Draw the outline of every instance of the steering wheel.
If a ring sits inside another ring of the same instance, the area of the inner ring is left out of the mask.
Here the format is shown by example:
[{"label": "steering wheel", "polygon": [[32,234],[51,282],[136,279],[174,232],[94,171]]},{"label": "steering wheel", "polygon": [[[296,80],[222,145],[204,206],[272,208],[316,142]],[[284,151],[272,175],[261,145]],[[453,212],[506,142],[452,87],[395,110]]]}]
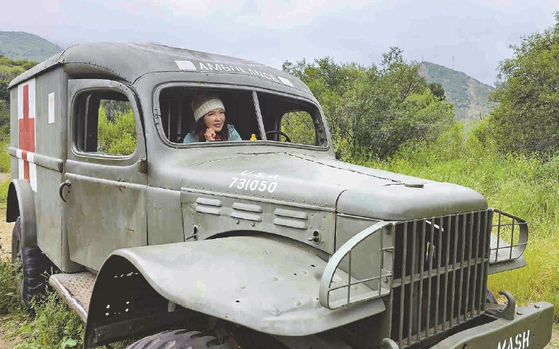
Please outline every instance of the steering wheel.
[{"label": "steering wheel", "polygon": [[265,131],[266,135],[271,134],[279,134],[285,137],[285,141],[287,142],[291,142],[291,140],[289,136],[285,133],[281,131],[277,130],[273,130],[269,131]]}]

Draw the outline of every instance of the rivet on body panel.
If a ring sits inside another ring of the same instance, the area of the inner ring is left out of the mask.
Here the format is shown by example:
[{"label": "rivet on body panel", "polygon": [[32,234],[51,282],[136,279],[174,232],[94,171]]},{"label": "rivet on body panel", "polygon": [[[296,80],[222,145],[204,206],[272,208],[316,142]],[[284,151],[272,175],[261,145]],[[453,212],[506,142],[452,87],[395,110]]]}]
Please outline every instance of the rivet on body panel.
[{"label": "rivet on body panel", "polygon": [[242,289],[246,289],[246,285],[241,284],[239,287]]},{"label": "rivet on body panel", "polygon": [[274,307],[274,308],[271,309],[272,314],[278,315],[280,313],[279,309]]},{"label": "rivet on body panel", "polygon": [[296,299],[295,304],[297,307],[301,306],[301,302],[297,300]]}]

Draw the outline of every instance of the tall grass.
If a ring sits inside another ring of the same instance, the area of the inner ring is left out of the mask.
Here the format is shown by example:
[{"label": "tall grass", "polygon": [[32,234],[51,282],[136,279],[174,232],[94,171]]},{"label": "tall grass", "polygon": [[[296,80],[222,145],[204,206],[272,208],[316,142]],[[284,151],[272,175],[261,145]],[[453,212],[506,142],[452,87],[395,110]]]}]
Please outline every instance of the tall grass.
[{"label": "tall grass", "polygon": [[[76,313],[70,309],[54,291],[49,291],[46,297],[40,302],[33,302],[29,308],[23,304],[16,290],[13,273],[13,266],[3,258],[0,261],[0,315],[3,329],[8,331],[8,337],[18,337],[15,348],[38,348],[53,349],[81,347],[83,343],[84,324]],[[33,312],[33,317],[29,313],[30,308]]]},{"label": "tall grass", "polygon": [[21,305],[19,301],[19,298],[16,292],[15,284],[13,281],[12,265],[3,258],[0,258],[0,317],[7,314],[16,313],[21,310]]},{"label": "tall grass", "polygon": [[522,218],[528,222],[530,231],[529,244],[524,255],[527,261],[527,267],[492,275],[489,279],[489,287],[495,294],[500,290],[510,291],[516,298],[519,305],[544,300],[554,304],[556,321],[559,318],[559,155],[551,158],[542,156],[524,157],[511,154],[500,154],[488,145],[484,145],[471,135],[471,126],[463,123],[458,123],[434,144],[417,144],[405,147],[390,161],[381,162],[361,161],[354,159],[359,164],[438,181],[455,183],[474,189],[485,196],[490,206]]}]

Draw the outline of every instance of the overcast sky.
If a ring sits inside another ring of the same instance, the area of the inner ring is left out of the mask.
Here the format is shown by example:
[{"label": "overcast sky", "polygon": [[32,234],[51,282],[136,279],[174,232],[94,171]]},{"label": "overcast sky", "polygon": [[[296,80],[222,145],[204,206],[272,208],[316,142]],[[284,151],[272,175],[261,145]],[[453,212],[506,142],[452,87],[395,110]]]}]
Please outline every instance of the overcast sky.
[{"label": "overcast sky", "polygon": [[349,0],[338,2],[323,0],[273,0],[263,1],[241,0],[132,0],[11,0],[0,5],[0,31],[29,31],[63,47],[79,42],[114,41],[151,42],[223,54],[248,59],[279,68],[284,61],[311,60],[331,55],[336,62],[356,62],[367,66],[378,63],[392,45],[403,49],[406,60],[434,62],[465,73],[487,84],[494,84],[499,61],[513,56],[509,44],[519,43],[522,36],[552,27],[555,22],[553,12],[559,9],[559,0],[423,0],[381,0],[371,1]]}]

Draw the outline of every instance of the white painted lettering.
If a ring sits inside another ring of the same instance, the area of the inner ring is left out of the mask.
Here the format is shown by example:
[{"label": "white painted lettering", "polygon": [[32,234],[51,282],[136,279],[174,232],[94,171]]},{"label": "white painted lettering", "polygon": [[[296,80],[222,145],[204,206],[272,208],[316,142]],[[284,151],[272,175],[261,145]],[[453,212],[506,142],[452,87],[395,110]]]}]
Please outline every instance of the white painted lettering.
[{"label": "white painted lettering", "polygon": [[521,346],[521,342],[522,334],[517,334],[515,338],[515,345],[514,349],[519,349],[523,348]]},{"label": "white painted lettering", "polygon": [[268,192],[273,193],[276,189],[278,184],[276,183],[278,182],[274,182],[270,183],[270,184],[268,188]]},{"label": "white painted lettering", "polygon": [[269,80],[276,81],[274,82],[279,82],[279,80],[273,75],[263,72],[262,74]]},{"label": "white painted lettering", "polygon": [[248,69],[250,75],[257,76],[259,76],[257,72],[258,71],[251,70],[253,69]]},{"label": "white painted lettering", "polygon": [[[234,72],[238,72],[261,78],[279,83],[282,83],[288,86],[294,87],[292,83],[288,79],[278,76],[257,70],[248,68],[246,69],[240,66],[236,66],[218,63],[200,62],[200,71],[215,71]],[[193,69],[188,70],[196,70],[193,64]]]},{"label": "white painted lettering", "polygon": [[247,191],[256,191],[273,193],[276,189],[279,183],[275,182],[269,182],[265,180],[240,178],[232,177],[230,182],[229,188],[234,188]]},{"label": "white painted lettering", "polygon": [[522,348],[529,348],[530,330],[528,330],[524,332],[522,338],[523,336],[523,341]]},{"label": "white painted lettering", "polygon": [[250,170],[246,170],[241,173],[241,176],[253,177],[258,178],[272,180],[278,180],[280,177],[281,176],[276,174],[274,175],[267,174],[263,172],[254,173],[256,172]]},{"label": "white painted lettering", "polygon": [[251,191],[255,191],[258,187],[259,181],[257,180],[253,180],[250,185],[250,189]]},{"label": "white painted lettering", "polygon": [[[511,338],[510,336],[508,340],[505,339],[502,343],[498,341],[498,344],[497,349],[524,349],[529,348],[530,344],[529,342],[530,338],[530,330],[528,330],[521,333],[519,333],[515,336]],[[513,345],[513,341],[514,339],[514,343]]]}]

